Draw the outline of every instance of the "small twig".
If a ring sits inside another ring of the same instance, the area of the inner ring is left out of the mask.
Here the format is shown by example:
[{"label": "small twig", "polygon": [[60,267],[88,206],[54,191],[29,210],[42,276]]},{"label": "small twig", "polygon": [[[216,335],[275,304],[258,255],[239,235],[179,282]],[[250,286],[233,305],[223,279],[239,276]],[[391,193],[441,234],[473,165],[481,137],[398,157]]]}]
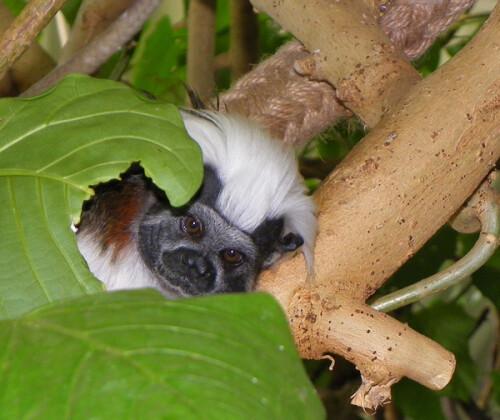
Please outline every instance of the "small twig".
[{"label": "small twig", "polygon": [[12,65],[30,46],[34,42],[36,38],[66,1],[67,0],[31,0],[24,8],[12,24],[0,37],[0,79],[4,76],[7,71]]},{"label": "small twig", "polygon": [[144,23],[162,0],[138,0],[128,9],[111,25],[106,30],[96,37],[76,55],[61,66],[59,66],[21,95],[22,97],[26,97],[36,95],[44,91],[55,84],[63,77],[68,74],[76,72],[87,74],[93,73],[101,65],[124,44],[130,40],[142,27]]},{"label": "small twig", "polygon": [[119,17],[124,12],[133,4],[135,0],[122,0],[118,1],[114,0],[83,0],[78,10],[78,13],[72,26],[68,42],[64,44],[63,48],[60,54],[58,64],[63,64],[76,54],[82,48],[89,43],[93,38],[101,33]]},{"label": "small twig", "polygon": [[484,265],[492,255],[500,244],[498,239],[500,232],[500,202],[498,192],[492,188],[488,179],[470,201],[470,208],[481,224],[481,230],[478,240],[470,251],[462,258],[450,267],[428,278],[376,300],[370,306],[378,311],[388,312],[417,301],[443,290],[462,281]]},{"label": "small twig", "polygon": [[216,4],[216,0],[191,0],[189,5],[188,22],[188,41],[187,64],[187,82],[190,87],[203,102],[207,102],[214,96],[215,90],[214,72],[215,66],[215,36]]},{"label": "small twig", "polygon": [[[36,41],[23,53],[20,59],[13,63],[6,75],[2,80],[0,91],[0,96],[15,96],[26,89],[44,76],[55,67],[55,62],[40,46]],[[4,3],[0,1],[0,34],[7,30],[15,19],[15,17]]]},{"label": "small twig", "polygon": [[257,17],[249,0],[233,0],[230,2],[231,22],[231,28],[230,33],[231,41],[230,45],[231,65],[233,80],[238,79],[249,71],[251,65],[257,63],[258,55],[258,44],[259,40],[258,33],[258,24]]}]

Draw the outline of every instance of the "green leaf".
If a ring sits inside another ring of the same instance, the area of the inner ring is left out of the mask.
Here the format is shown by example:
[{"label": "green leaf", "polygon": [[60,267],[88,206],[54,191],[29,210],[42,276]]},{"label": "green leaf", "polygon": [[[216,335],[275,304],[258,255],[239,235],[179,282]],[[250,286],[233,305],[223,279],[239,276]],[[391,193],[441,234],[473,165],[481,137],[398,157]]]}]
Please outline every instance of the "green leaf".
[{"label": "green leaf", "polygon": [[185,90],[182,83],[186,78],[186,69],[187,31],[185,27],[174,31],[167,15],[156,22],[150,24],[155,27],[148,27],[148,31],[143,31],[132,60],[134,64],[132,68],[132,84],[138,89],[144,90],[154,95],[179,104],[185,100]]},{"label": "green leaf", "polygon": [[439,394],[405,378],[404,378],[392,388],[394,404],[403,412],[405,420],[446,420],[441,407]]},{"label": "green leaf", "polygon": [[259,35],[260,53],[262,58],[275,53],[278,48],[293,38],[291,34],[283,30],[276,21],[265,14],[259,13],[257,17],[259,24]]},{"label": "green leaf", "polygon": [[17,16],[22,10],[25,7],[26,3],[24,0],[3,0],[3,3],[7,6],[11,13]]},{"label": "green leaf", "polygon": [[281,309],[268,294],[226,295],[175,301],[167,301],[152,289],[98,294],[41,308],[17,320],[0,322],[0,404],[3,420],[35,419],[107,419],[233,419],[324,419],[323,408],[304,371]]},{"label": "green leaf", "polygon": [[429,49],[419,58],[414,62],[415,66],[421,74],[425,77],[429,75],[439,67],[439,64],[441,55],[441,51],[444,46],[443,43],[443,39],[438,37]]},{"label": "green leaf", "polygon": [[494,371],[490,374],[492,375],[492,379],[493,397],[495,402],[499,407],[500,405],[500,371]]},{"label": "green leaf", "polygon": [[144,98],[131,89],[115,82],[75,75],[65,79],[51,91],[39,97],[27,99],[0,99],[0,197],[3,204],[0,209],[0,319],[18,315],[48,302],[103,290],[101,284],[90,275],[77,249],[71,224],[79,215],[82,203],[92,191],[88,186],[114,178],[127,169],[131,162],[140,161],[146,172],[168,196],[171,203],[176,206],[184,204],[198,189],[202,176],[202,162],[200,148],[186,135],[180,115],[174,106]]}]

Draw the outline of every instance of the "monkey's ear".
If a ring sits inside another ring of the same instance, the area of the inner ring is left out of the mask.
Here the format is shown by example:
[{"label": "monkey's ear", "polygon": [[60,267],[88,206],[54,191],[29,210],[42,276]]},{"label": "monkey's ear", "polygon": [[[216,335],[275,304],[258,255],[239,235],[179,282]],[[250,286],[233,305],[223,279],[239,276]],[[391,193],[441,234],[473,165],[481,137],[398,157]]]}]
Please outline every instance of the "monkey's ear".
[{"label": "monkey's ear", "polygon": [[282,254],[294,251],[304,244],[304,239],[299,235],[295,233],[290,232],[279,240],[277,247],[277,251],[281,252]]},{"label": "monkey's ear", "polygon": [[266,258],[263,264],[263,268],[266,269],[272,266],[281,260],[287,254],[297,250],[304,243],[304,239],[298,234],[290,232],[281,238],[277,241],[275,250]]}]

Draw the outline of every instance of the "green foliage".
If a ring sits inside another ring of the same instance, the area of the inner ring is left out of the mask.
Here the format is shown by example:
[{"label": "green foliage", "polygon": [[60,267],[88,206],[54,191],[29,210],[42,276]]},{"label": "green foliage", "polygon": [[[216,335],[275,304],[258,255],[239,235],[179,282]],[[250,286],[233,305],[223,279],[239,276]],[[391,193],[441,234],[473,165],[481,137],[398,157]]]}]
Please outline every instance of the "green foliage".
[{"label": "green foliage", "polygon": [[259,30],[259,42],[260,52],[263,57],[273,54],[277,49],[285,43],[293,38],[291,34],[281,29],[281,27],[270,17],[264,14],[258,14]]},{"label": "green foliage", "polygon": [[156,22],[152,23],[153,27],[143,32],[132,60],[134,62],[131,81],[135,88],[145,91],[173,103],[182,104],[185,94],[182,82],[186,80],[186,64],[187,32],[186,28],[173,29],[167,16],[164,16]]},{"label": "green foliage", "polygon": [[421,74],[425,77],[429,75],[439,67],[441,57],[441,53],[444,46],[442,38],[438,38],[430,48],[425,52],[423,56],[418,59],[414,64],[418,69]]},{"label": "green foliage", "polygon": [[[151,22],[141,34],[131,62],[131,82],[134,87],[178,105],[185,105],[185,93],[187,54],[187,27],[183,25],[177,25],[173,27],[168,16],[162,16],[158,20]],[[258,17],[259,27],[259,44],[260,56],[265,57],[273,53],[284,43],[292,38],[290,34],[282,30],[272,19],[265,15],[259,13]],[[217,1],[216,30],[216,40],[215,51],[216,55],[228,54],[230,44],[230,2],[227,0]],[[216,85],[219,92],[228,89],[232,82],[230,67],[220,67],[216,74]]]},{"label": "green foliage", "polygon": [[51,91],[39,97],[27,99],[0,99],[0,196],[3,203],[0,212],[0,247],[2,254],[0,269],[0,318],[17,316],[33,308],[55,300],[95,292],[102,289],[99,283],[91,276],[79,255],[70,225],[78,219],[83,199],[87,199],[92,191],[88,186],[117,177],[133,162],[140,161],[145,171],[167,195],[174,206],[183,205],[197,191],[202,179],[202,162],[199,147],[187,136],[177,109],[171,105],[146,99],[122,84],[76,75],[67,78]]},{"label": "green foliage", "polygon": [[339,161],[345,157],[349,152],[366,134],[366,132],[358,121],[342,121],[333,128],[327,131],[327,133],[323,134],[318,141],[318,153],[321,160],[332,159]]},{"label": "green foliage", "polygon": [[26,4],[27,3],[23,0],[3,0],[3,2],[8,8],[13,15],[17,16],[22,10]]},{"label": "green foliage", "polygon": [[491,300],[497,309],[500,310],[500,286],[499,282],[500,276],[500,249],[498,249],[483,267],[482,267],[472,276],[475,284],[485,297]]},{"label": "green foliage", "polygon": [[0,323],[0,390],[0,403],[3,420],[27,418],[46,419],[121,419],[126,418],[217,419],[324,419],[323,408],[302,367],[284,316],[278,304],[267,294],[230,295],[168,302],[156,291],[144,290],[100,294],[46,306],[20,318]]},{"label": "green foliage", "polygon": [[392,388],[394,402],[404,415],[404,420],[447,420],[442,410],[439,397],[437,393],[407,379],[402,379],[397,385]]},{"label": "green foliage", "polygon": [[500,371],[496,370],[498,371],[493,371],[491,375],[492,375],[493,395],[496,404],[500,407]]},{"label": "green foliage", "polygon": [[67,0],[61,9],[68,23],[73,24],[81,4],[83,0]]},{"label": "green foliage", "polygon": [[[69,23],[72,24],[75,18],[82,1],[83,0],[67,0],[61,9]],[[11,12],[16,16],[21,12],[25,5],[26,5],[27,1],[23,0],[2,0],[4,4],[8,7]]]},{"label": "green foliage", "polygon": [[445,262],[458,258],[456,247],[456,243],[458,235],[449,225],[445,225],[431,238],[425,246],[421,249],[396,272],[384,285],[379,292],[381,295],[389,293],[415,283],[434,274],[440,270]]}]

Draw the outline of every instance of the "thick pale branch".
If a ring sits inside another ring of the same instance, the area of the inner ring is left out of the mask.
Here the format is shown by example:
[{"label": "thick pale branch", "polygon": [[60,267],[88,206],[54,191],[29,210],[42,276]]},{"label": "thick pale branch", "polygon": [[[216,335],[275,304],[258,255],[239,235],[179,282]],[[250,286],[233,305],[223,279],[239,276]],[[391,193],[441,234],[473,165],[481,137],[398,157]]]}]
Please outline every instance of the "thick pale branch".
[{"label": "thick pale branch", "polygon": [[312,54],[308,61],[296,67],[301,73],[310,75],[313,79],[329,81],[337,90],[337,95],[341,101],[370,127],[374,127],[381,117],[420,77],[402,53],[397,51],[381,30],[377,22],[375,9],[360,1],[355,2],[346,0],[333,1],[329,0],[317,0],[313,2],[306,0],[275,2],[264,0],[251,0],[256,8],[267,13],[299,39]]},{"label": "thick pale branch", "polygon": [[[356,364],[367,383],[375,384],[379,382],[392,384],[404,376],[408,377],[432,389],[440,389],[446,385],[454,370],[455,360],[452,354],[443,350],[441,346],[431,340],[420,335],[406,325],[359,302],[340,294],[332,295],[325,286],[312,289],[307,287],[297,289],[291,298],[289,308],[289,317],[293,331],[301,331],[299,344],[303,350],[302,356],[319,360],[325,353],[326,349],[335,349],[335,353]],[[441,364],[442,369],[436,369],[437,361]],[[424,349],[426,353],[425,357],[421,357]],[[422,345],[416,346],[416,341]]]},{"label": "thick pale branch", "polygon": [[[300,350],[304,355],[318,357],[321,353],[336,352],[350,358],[362,371],[369,392],[381,384],[389,385],[402,374],[429,386],[433,383],[446,384],[452,372],[452,355],[416,333],[406,335],[404,352],[385,352],[382,363],[386,370],[375,381],[373,372],[379,372],[376,363],[366,368],[366,348],[372,349],[374,344],[361,332],[370,330],[370,340],[382,344],[384,336],[397,337],[403,325],[387,323],[385,315],[370,310],[363,303],[388,277],[420,248],[472,193],[500,157],[500,72],[500,9],[498,5],[488,22],[472,42],[442,68],[426,79],[406,89],[407,95],[397,104],[383,105],[381,109],[391,109],[373,131],[356,147],[323,184],[316,195],[319,209],[319,232],[316,249],[315,279],[307,281],[303,260],[299,257],[281,265],[276,272],[263,274],[258,287],[274,294],[288,312]],[[333,317],[324,309],[342,295],[344,315],[338,310]],[[364,406],[376,406],[383,392],[373,395],[367,392]],[[334,48],[331,54],[326,45],[322,51],[327,61],[339,59],[338,51]],[[302,32],[303,42],[314,49],[315,37]],[[360,37],[342,48],[355,49],[356,42],[364,44]],[[362,85],[359,96],[364,98],[366,86]],[[374,325],[385,326],[375,334]],[[357,310],[369,315],[355,317]],[[374,72],[374,76],[385,77],[385,73]],[[283,3],[273,3],[275,10]],[[352,329],[361,334],[347,334]]]},{"label": "thick pale branch", "polygon": [[[349,114],[336,97],[336,90],[329,83],[298,76],[293,66],[305,72],[314,70],[316,60],[310,57],[308,52],[298,41],[292,41],[273,56],[261,63],[243,77],[227,92],[220,97],[221,108],[244,115],[269,130],[274,136],[288,143],[303,144],[332,125],[339,119]],[[415,8],[406,0],[390,1],[380,22],[383,33],[390,35],[393,44],[401,46],[406,54],[414,58],[422,53],[428,43],[449,27],[455,17],[466,9],[472,0],[425,2]],[[366,89],[377,91],[376,95],[364,92],[358,99],[363,101],[365,96],[371,97],[373,108],[364,112],[379,120],[389,100],[380,96],[385,91],[379,89],[387,84],[396,95],[404,94],[413,79],[418,79],[418,74],[398,57],[389,67],[377,65],[375,74],[371,69],[367,69],[369,75],[380,74],[379,68],[386,68],[387,77],[380,77],[371,85],[361,84]],[[350,60],[350,53],[356,54],[360,51],[369,51],[373,43],[371,37],[364,39],[363,35],[370,35],[364,27],[354,26],[347,31],[343,19],[331,19],[327,28],[315,28],[319,34],[333,34],[338,50],[345,47],[348,52],[346,59]],[[350,83],[349,73],[355,69],[353,87],[357,87],[356,74],[363,75],[364,62],[352,62],[347,68],[344,61],[330,59],[329,63],[340,67],[333,74],[341,81],[345,78]],[[299,23],[304,14],[309,21],[313,20],[324,11],[317,12],[316,3],[311,2],[294,17]],[[365,15],[376,8],[373,4],[367,10]],[[336,7],[337,0],[330,2],[331,7]],[[312,52],[319,48],[311,43]],[[383,35],[377,34],[376,38],[384,39]],[[342,11],[346,13],[346,7],[342,5]],[[360,43],[369,43],[361,48]],[[353,36],[358,42],[353,44]],[[402,70],[410,72],[403,75]],[[350,20],[357,20],[355,15]]]}]

